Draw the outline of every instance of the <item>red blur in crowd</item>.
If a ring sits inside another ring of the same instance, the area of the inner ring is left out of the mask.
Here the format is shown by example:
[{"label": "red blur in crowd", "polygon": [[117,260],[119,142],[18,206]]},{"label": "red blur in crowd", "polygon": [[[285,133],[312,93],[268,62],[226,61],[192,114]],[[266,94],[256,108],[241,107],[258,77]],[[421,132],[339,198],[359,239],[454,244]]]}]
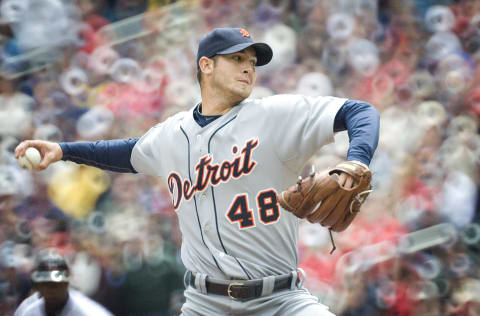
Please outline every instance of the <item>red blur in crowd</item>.
[{"label": "red blur in crowd", "polygon": [[330,254],[324,248],[321,250],[315,249],[310,251],[307,249],[302,249],[302,255],[299,264],[306,272],[309,277],[323,282],[329,284],[334,284],[336,280],[336,276],[335,272],[337,263],[342,256],[347,253],[356,249],[360,249],[363,246],[367,246],[383,242],[392,242],[393,245],[397,244],[398,237],[409,232],[405,226],[401,224],[399,220],[390,216],[383,216],[374,223],[372,223],[359,219],[344,232],[336,238],[338,243],[341,244],[341,250],[337,250]]}]

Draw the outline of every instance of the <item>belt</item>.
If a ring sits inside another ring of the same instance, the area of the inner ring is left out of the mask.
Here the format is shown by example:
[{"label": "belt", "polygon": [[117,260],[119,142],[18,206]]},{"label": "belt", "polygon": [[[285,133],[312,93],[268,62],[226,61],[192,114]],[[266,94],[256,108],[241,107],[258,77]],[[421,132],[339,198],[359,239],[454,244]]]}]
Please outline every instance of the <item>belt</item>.
[{"label": "belt", "polygon": [[[262,296],[263,284],[263,279],[247,280],[234,280],[230,281],[218,280],[219,281],[212,280],[207,277],[205,281],[206,291],[209,294],[213,294],[227,296],[234,300],[244,301],[260,297]],[[293,276],[291,272],[290,274],[275,276],[273,290],[275,292],[291,288]],[[185,280],[186,284],[196,288],[195,283],[196,273],[189,271],[187,271]],[[295,284],[296,286],[299,282],[299,278],[297,278]]]}]

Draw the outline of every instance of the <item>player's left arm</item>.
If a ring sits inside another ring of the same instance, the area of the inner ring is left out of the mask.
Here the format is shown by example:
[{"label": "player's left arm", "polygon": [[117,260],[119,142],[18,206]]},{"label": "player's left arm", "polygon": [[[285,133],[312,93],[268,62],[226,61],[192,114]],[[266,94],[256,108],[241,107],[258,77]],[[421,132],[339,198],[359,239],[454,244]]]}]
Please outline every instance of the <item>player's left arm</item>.
[{"label": "player's left arm", "polygon": [[371,191],[371,173],[368,167],[378,144],[380,116],[375,108],[366,102],[347,100],[336,112],[333,121],[333,132],[348,130],[350,144],[347,156],[347,162],[343,162],[334,167],[318,173],[313,173],[305,179],[301,179],[295,184],[280,194],[279,202],[284,209],[291,212],[300,218],[304,218],[313,223],[318,223],[328,228],[332,231],[340,232],[346,229],[352,222],[366,198]]},{"label": "player's left arm", "polygon": [[[338,132],[347,130],[349,138],[349,148],[347,154],[347,161],[358,161],[368,166],[378,145],[379,136],[380,116],[375,107],[364,101],[351,100],[347,100],[338,111],[335,117],[334,124],[334,132]],[[342,173],[339,180],[340,184],[351,187],[353,180],[347,173]]]}]

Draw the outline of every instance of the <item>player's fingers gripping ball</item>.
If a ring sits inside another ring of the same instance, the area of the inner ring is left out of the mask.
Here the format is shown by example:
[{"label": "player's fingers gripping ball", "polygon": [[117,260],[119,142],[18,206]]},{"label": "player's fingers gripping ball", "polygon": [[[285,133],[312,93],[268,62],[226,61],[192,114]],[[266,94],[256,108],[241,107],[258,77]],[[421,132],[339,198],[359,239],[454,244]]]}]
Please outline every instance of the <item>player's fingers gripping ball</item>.
[{"label": "player's fingers gripping ball", "polygon": [[[362,163],[351,161],[347,161],[339,164],[333,168],[325,170],[319,173],[313,173],[308,177],[304,179],[299,178],[299,180],[296,184],[280,194],[279,202],[284,209],[291,212],[300,218],[305,218],[312,223],[319,223],[323,226],[329,227],[333,231],[339,232],[344,230],[348,227],[355,217],[366,198],[371,191],[371,173],[368,167]],[[349,188],[344,186],[339,183],[339,174],[343,172],[351,176],[353,180],[353,185]]]},{"label": "player's fingers gripping ball", "polygon": [[18,159],[18,163],[23,169],[32,170],[37,169],[41,161],[41,155],[39,151],[35,148],[34,147],[31,147],[27,148],[24,155],[19,157]]}]

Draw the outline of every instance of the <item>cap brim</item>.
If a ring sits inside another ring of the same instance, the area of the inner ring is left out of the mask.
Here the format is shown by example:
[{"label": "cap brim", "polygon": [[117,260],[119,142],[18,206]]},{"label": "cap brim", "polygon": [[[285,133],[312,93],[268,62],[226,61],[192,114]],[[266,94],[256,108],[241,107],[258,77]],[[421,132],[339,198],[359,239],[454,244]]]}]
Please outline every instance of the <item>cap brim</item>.
[{"label": "cap brim", "polygon": [[273,56],[273,52],[271,48],[268,44],[264,43],[242,43],[233,46],[223,51],[217,53],[217,55],[220,55],[236,53],[249,47],[253,47],[256,52],[257,62],[256,66],[262,66],[268,64],[271,60]]},{"label": "cap brim", "polygon": [[69,282],[69,275],[68,271],[53,270],[51,271],[34,271],[32,274],[32,279],[35,283],[46,282]]}]

